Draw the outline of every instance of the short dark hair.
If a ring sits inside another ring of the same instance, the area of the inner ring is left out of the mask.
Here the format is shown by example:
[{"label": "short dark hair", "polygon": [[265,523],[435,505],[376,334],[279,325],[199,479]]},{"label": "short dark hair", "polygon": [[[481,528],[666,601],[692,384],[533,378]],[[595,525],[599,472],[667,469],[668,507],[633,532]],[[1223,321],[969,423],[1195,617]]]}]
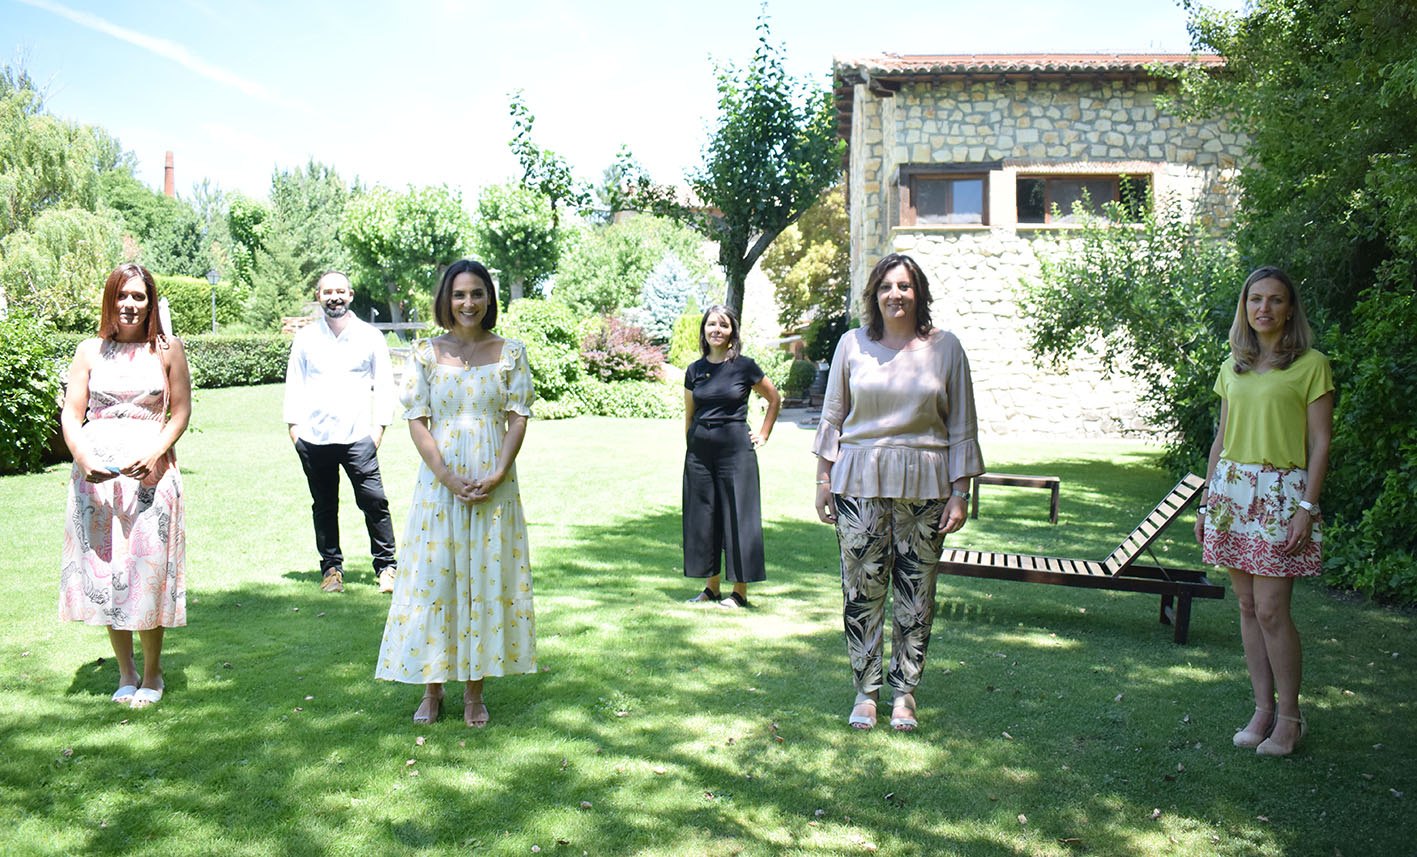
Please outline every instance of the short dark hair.
[{"label": "short dark hair", "polygon": [[731,360],[736,358],[741,351],[740,325],[736,314],[731,307],[721,304],[715,304],[707,308],[702,315],[699,331],[699,341],[701,357],[709,356],[711,349],[706,339],[705,330],[708,318],[713,314],[721,314],[729,320],[731,330],[729,342],[727,359]]},{"label": "short dark hair", "polygon": [[336,269],[330,269],[322,272],[316,277],[313,286],[314,291],[317,298],[319,294],[321,281],[326,277],[330,275],[338,275],[344,278],[349,286],[351,293],[353,292],[353,285],[352,280],[346,272]]},{"label": "short dark hair", "polygon": [[897,266],[904,266],[909,274],[915,293],[916,311],[915,324],[917,335],[927,336],[932,329],[930,306],[932,300],[926,275],[914,259],[905,254],[893,253],[882,258],[873,268],[862,296],[862,311],[867,320],[867,332],[870,339],[879,340],[884,333],[883,320],[876,297],[878,289],[885,276]]},{"label": "short dark hair", "polygon": [[481,322],[482,328],[489,331],[494,329],[498,317],[499,303],[496,289],[489,271],[481,262],[464,258],[449,266],[442,274],[434,299],[434,314],[436,323],[450,332],[456,326],[453,320],[451,305],[452,282],[461,273],[469,273],[483,281],[489,293],[488,308]]},{"label": "short dark hair", "polygon": [[158,294],[155,280],[151,272],[141,265],[129,262],[121,264],[114,268],[105,280],[102,299],[98,337],[107,339],[116,337],[118,333],[117,312],[117,298],[120,287],[131,279],[138,278],[143,281],[148,301],[148,313],[145,324],[144,339],[151,345],[156,343],[162,334],[158,305]]}]

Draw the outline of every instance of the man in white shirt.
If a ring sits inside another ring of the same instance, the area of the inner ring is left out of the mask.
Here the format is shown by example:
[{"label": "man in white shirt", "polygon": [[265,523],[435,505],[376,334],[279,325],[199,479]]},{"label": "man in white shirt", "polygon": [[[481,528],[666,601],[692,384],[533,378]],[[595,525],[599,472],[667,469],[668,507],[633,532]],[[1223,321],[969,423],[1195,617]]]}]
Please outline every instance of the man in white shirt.
[{"label": "man in white shirt", "polygon": [[353,295],[348,276],[332,270],[320,277],[315,290],[324,313],[296,333],[287,368],[283,411],[289,434],[304,468],[313,501],[313,521],[322,574],[321,589],[328,592],[343,592],[343,571],[338,526],[339,467],[343,467],[353,487],[358,507],[363,511],[371,543],[374,572],[381,592],[392,592],[396,565],[393,527],[376,456],[385,428],[391,423],[396,399],[389,350],[380,332],[348,311]]}]

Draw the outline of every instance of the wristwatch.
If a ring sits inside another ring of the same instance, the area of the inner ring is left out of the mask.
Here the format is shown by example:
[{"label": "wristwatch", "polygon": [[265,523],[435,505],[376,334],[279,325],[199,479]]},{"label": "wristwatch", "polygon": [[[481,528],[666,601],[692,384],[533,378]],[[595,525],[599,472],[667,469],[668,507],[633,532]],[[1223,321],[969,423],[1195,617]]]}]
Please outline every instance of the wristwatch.
[{"label": "wristwatch", "polygon": [[1316,515],[1318,512],[1318,508],[1317,504],[1301,499],[1298,503],[1299,508],[1303,509],[1312,515]]},{"label": "wristwatch", "polygon": [[953,488],[951,492],[952,497],[958,497],[967,502],[970,498],[970,493],[966,491],[963,492]]}]

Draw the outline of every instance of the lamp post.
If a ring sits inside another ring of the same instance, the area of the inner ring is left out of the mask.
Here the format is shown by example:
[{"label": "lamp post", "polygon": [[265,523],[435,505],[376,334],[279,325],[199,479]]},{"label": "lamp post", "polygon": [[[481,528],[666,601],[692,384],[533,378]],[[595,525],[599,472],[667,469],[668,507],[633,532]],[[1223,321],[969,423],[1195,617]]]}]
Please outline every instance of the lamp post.
[{"label": "lamp post", "polygon": [[206,274],[206,279],[211,286],[210,294],[211,304],[211,329],[214,334],[217,326],[216,315],[216,298],[215,294],[216,286],[219,281],[219,272],[215,269],[210,269]]}]

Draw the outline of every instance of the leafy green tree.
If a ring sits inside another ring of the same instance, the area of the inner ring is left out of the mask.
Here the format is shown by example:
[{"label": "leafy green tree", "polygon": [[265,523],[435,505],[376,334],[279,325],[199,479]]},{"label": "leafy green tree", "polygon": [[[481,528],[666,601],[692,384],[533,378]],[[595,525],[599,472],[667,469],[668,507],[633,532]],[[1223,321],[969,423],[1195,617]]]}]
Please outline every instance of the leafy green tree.
[{"label": "leafy green tree", "polygon": [[1081,352],[1096,355],[1107,371],[1120,371],[1140,380],[1140,402],[1168,439],[1164,459],[1170,468],[1181,471],[1202,467],[1212,438],[1219,405],[1212,391],[1215,374],[1228,351],[1228,330],[1233,317],[1237,280],[1244,280],[1232,247],[1209,232],[1174,200],[1157,210],[1146,210],[1140,225],[1126,222],[1130,216],[1119,203],[1109,203],[1102,219],[1078,213],[1084,229],[1039,248],[1042,282],[1027,284],[1020,311],[1033,321],[1029,345],[1035,356],[1065,371],[1067,362]]},{"label": "leafy green tree", "polygon": [[635,207],[632,189],[647,173],[634,157],[628,146],[622,145],[611,165],[603,171],[601,183],[594,189],[596,212],[601,222],[609,224],[614,222],[617,215],[623,212],[633,211]]},{"label": "leafy green tree", "polygon": [[23,312],[66,331],[91,332],[97,327],[101,288],[107,274],[120,261],[121,245],[119,225],[112,218],[77,208],[56,207],[44,210],[30,222],[29,229],[13,232],[0,240],[0,292],[6,294],[10,310]]},{"label": "leafy green tree", "polygon": [[271,222],[268,231],[286,232],[298,262],[300,281],[312,288],[319,275],[328,270],[348,270],[352,262],[350,254],[339,239],[342,218],[351,196],[350,191],[333,167],[312,159],[303,167],[273,173],[270,196]]},{"label": "leafy green tree", "polygon": [[783,68],[782,48],[771,41],[766,14],[761,15],[757,27],[759,45],[748,68],[740,70],[728,65],[718,71],[718,117],[701,166],[686,176],[701,205],[692,207],[676,201],[671,190],[642,180],[636,186],[637,207],[682,220],[719,245],[719,261],[727,280],[726,303],[741,315],[746,277],[753,265],[784,229],[795,222],[837,176],[843,143],[837,136],[831,90],[823,85],[792,79]]},{"label": "leafy green tree", "polygon": [[25,71],[7,66],[0,68],[0,236],[23,230],[45,209],[64,207],[96,211],[99,195],[99,174],[95,166],[102,161],[98,137],[91,128],[56,118],[44,112],[44,99]]},{"label": "leafy green tree", "polygon": [[201,276],[213,266],[210,253],[205,244],[202,225],[194,208],[182,200],[170,198],[145,186],[127,169],[116,169],[103,174],[100,181],[102,204],[117,213],[122,221],[125,234],[133,240],[137,249],[133,259],[156,273],[183,276]]},{"label": "leafy green tree", "polygon": [[458,258],[468,245],[471,224],[458,192],[444,186],[410,187],[405,193],[378,187],[356,195],[347,203],[339,233],[340,241],[350,253],[355,265],[380,283],[393,321],[400,322],[415,293],[430,294],[442,268]]},{"label": "leafy green tree", "polygon": [[688,305],[702,299],[706,290],[706,284],[695,278],[679,259],[674,254],[667,254],[654,268],[644,282],[641,326],[650,340],[657,343],[668,342],[673,332],[675,323]]},{"label": "leafy green tree", "polygon": [[591,195],[585,184],[575,178],[565,158],[548,149],[541,148],[531,139],[535,118],[525,106],[522,89],[511,93],[509,111],[513,120],[515,134],[509,145],[523,169],[521,184],[536,191],[549,207],[552,227],[559,227],[559,207],[563,205],[573,209],[584,209],[590,205]]},{"label": "leafy green tree", "polygon": [[1185,74],[1179,104],[1200,113],[1229,115],[1250,138],[1240,179],[1244,200],[1235,241],[1247,265],[1280,264],[1300,283],[1324,348],[1333,358],[1337,395],[1330,471],[1324,496],[1343,500],[1324,507],[1330,526],[1325,570],[1332,582],[1356,586],[1382,597],[1417,602],[1417,510],[1411,500],[1417,481],[1417,414],[1400,404],[1411,400],[1408,380],[1417,376],[1412,284],[1417,278],[1417,45],[1417,7],[1407,0],[1257,0],[1241,14],[1226,14],[1188,3],[1194,44],[1227,57],[1225,75]]},{"label": "leafy green tree", "polygon": [[710,269],[703,256],[703,239],[695,232],[672,220],[638,213],[620,221],[574,233],[562,229],[566,244],[556,270],[555,295],[588,316],[613,314],[639,303],[642,288],[653,267],[670,254],[682,263],[695,280],[706,280]]},{"label": "leafy green tree", "polygon": [[[789,226],[763,254],[762,269],[773,284],[779,310],[779,323],[787,330],[797,329],[815,320],[839,319],[850,315],[850,291],[849,220],[845,207],[845,191],[841,185],[835,185],[825,191],[797,222]],[[823,327],[818,325],[810,330],[822,331]]]},{"label": "leafy green tree", "polygon": [[498,295],[504,306],[513,300],[539,293],[538,287],[555,271],[560,252],[560,238],[551,210],[543,196],[534,190],[513,183],[485,187],[478,199],[476,218],[472,225],[473,245],[484,262],[499,273],[503,286]]}]

